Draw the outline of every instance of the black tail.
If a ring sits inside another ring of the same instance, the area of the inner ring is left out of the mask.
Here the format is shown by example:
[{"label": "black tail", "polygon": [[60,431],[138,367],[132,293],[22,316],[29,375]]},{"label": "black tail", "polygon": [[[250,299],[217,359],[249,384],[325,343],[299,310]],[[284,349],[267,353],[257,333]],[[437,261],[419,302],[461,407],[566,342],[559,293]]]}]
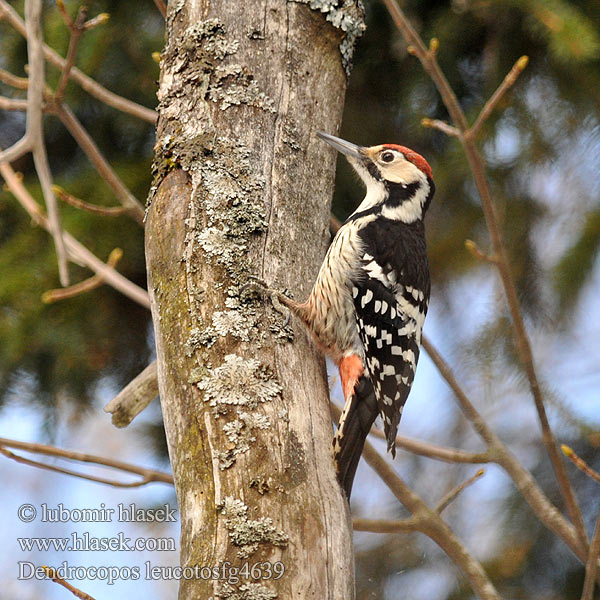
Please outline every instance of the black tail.
[{"label": "black tail", "polygon": [[334,441],[334,455],[337,477],[349,501],[355,475],[363,449],[366,438],[379,412],[372,384],[364,374],[358,381],[352,398],[348,401],[340,418],[337,432]]}]

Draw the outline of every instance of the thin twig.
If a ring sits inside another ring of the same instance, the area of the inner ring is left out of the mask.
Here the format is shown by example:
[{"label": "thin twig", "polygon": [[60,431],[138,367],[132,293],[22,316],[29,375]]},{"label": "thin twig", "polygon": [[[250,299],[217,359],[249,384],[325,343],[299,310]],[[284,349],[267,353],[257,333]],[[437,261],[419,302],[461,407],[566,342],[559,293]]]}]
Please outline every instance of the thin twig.
[{"label": "thin twig", "polygon": [[162,0],[154,0],[154,2],[156,6],[160,12],[164,19],[165,17],[166,19],[167,11],[167,7],[164,1]]},{"label": "thin twig", "polygon": [[529,471],[524,468],[516,457],[494,432],[490,429],[473,404],[462,389],[451,369],[425,334],[422,338],[422,345],[440,373],[454,393],[461,409],[465,416],[471,423],[476,431],[488,446],[487,452],[491,461],[496,463],[504,469],[512,479],[522,496],[543,524],[565,542],[572,552],[584,563],[587,556],[587,548],[581,541],[575,529],[554,506],[543,492]]},{"label": "thin twig", "polygon": [[570,459],[577,468],[578,468],[591,478],[596,481],[600,483],[600,474],[593,469],[567,445],[561,444],[561,449],[564,455]]},{"label": "thin twig", "polygon": [[41,0],[26,0],[25,7],[26,20],[23,26],[25,36],[27,40],[27,50],[29,63],[36,75],[35,88],[28,93],[27,102],[27,111],[26,130],[22,138],[6,149],[0,151],[0,162],[10,162],[16,160],[28,152],[32,150],[35,136],[39,125],[38,121],[41,116],[41,105],[43,94],[43,70],[40,74],[39,63],[37,37],[39,30],[39,21],[41,17]]},{"label": "thin twig", "polygon": [[[397,436],[395,440],[395,446],[406,450],[415,454],[450,463],[481,464],[487,463],[491,461],[490,455],[486,452],[474,453],[454,448],[444,447],[429,443],[401,436]],[[342,412],[340,408],[331,401],[330,406],[335,419],[335,423],[339,422]],[[373,425],[369,434],[373,436],[385,441],[386,439],[384,432]]]},{"label": "thin twig", "polygon": [[[401,436],[397,436],[395,440],[395,447],[402,448],[415,454],[442,461],[452,463],[479,464],[487,463],[491,461],[489,453],[485,452],[476,453],[464,451],[460,449],[444,447],[429,443],[422,442]],[[385,441],[386,440],[385,433],[379,429],[372,428],[370,434]]]},{"label": "thin twig", "polygon": [[27,113],[26,137],[33,155],[35,168],[40,182],[48,214],[49,229],[54,241],[57,258],[60,282],[64,286],[69,285],[69,278],[67,262],[67,255],[63,238],[62,229],[58,205],[52,189],[52,177],[49,166],[46,148],[44,140],[42,107],[44,98],[45,78],[44,69],[45,65],[42,49],[43,44],[41,23],[42,11],[42,0],[27,0],[25,6],[26,16],[27,43],[29,74],[27,100],[28,104]]},{"label": "thin twig", "polygon": [[0,96],[0,110],[13,111],[27,111],[27,100],[9,98],[4,96]]},{"label": "thin twig", "polygon": [[[0,452],[5,456],[22,464],[26,464],[40,468],[70,475],[84,479],[119,487],[137,487],[153,482],[173,484],[173,478],[171,474],[100,456],[68,450],[47,445],[20,441],[6,438],[0,438]],[[132,482],[123,482],[92,476],[32,460],[12,453],[7,448],[19,449],[23,451],[55,457],[72,461],[88,463],[140,476],[140,480]]]},{"label": "thin twig", "polygon": [[27,90],[28,86],[28,78],[19,77],[5,70],[0,68],[0,82],[7,84],[14,88],[23,90]]},{"label": "thin twig", "polygon": [[467,487],[469,486],[485,474],[485,469],[479,469],[474,475],[451,490],[441,499],[435,509],[435,511],[439,514]]},{"label": "thin twig", "polygon": [[21,464],[36,467],[41,469],[59,473],[82,479],[116,487],[127,488],[139,487],[151,482],[151,479],[143,478],[142,480],[131,482],[122,482],[110,479],[98,477],[63,468],[26,458],[15,454],[0,445],[0,454]]},{"label": "thin twig", "polygon": [[[153,124],[155,123],[158,115],[154,110],[147,108],[120,96],[108,90],[75,67],[70,70],[69,77],[75,81],[85,90],[97,99],[114,108]],[[26,38],[26,31],[24,22],[6,0],[0,0],[0,19],[5,19],[17,32]],[[43,51],[46,59],[60,70],[64,69],[65,60],[49,47],[44,44]]]},{"label": "thin twig", "polygon": [[480,260],[494,264],[498,262],[497,257],[482,252],[474,241],[467,239],[465,242],[465,247],[472,255]]},{"label": "thin twig", "polygon": [[[151,308],[147,292],[113,269],[108,266],[72,236],[65,231],[64,238],[69,259],[80,266],[84,266],[101,276],[106,283],[146,308]],[[49,231],[48,220],[42,209],[33,198],[22,183],[21,179],[8,163],[0,163],[0,172],[11,192],[27,212],[35,223]]]},{"label": "thin twig", "polygon": [[[71,32],[66,60],[61,75],[55,94],[55,101],[60,105],[69,79],[69,75],[74,63],[77,50],[81,36],[85,28],[83,28],[87,14],[87,7],[80,5],[77,16],[74,22],[69,18],[70,23],[66,23]],[[65,9],[62,0],[57,3],[57,7]]]},{"label": "thin twig", "polygon": [[[114,215],[128,213],[139,223],[143,224],[144,211],[141,205],[112,168],[91,137],[68,106],[51,102],[46,107],[47,112],[57,115],[63,124],[77,142],[99,173],[107,182],[121,202],[124,209],[95,207],[71,196],[67,196],[66,192],[61,191],[63,201],[83,209],[106,215]],[[53,185],[52,190],[61,189]],[[51,95],[48,91],[47,95],[51,101]],[[2,101],[0,97],[0,108],[2,108]],[[23,101],[18,101],[20,107]]]},{"label": "thin twig", "polygon": [[599,570],[600,550],[600,512],[599,514],[596,523],[592,540],[590,545],[588,557],[585,568],[585,578],[581,598],[581,600],[594,600],[594,590]]},{"label": "thin twig", "polygon": [[104,411],[112,414],[112,423],[117,427],[125,427],[157,397],[159,392],[158,386],[157,367],[157,362],[155,361],[149,365],[137,376],[130,382],[104,407]]},{"label": "thin twig", "polygon": [[380,454],[379,454],[367,440],[362,454],[366,461],[375,471],[400,502],[409,510],[417,525],[416,529],[427,535],[438,544],[462,571],[475,592],[483,600],[500,600],[500,597],[481,565],[475,558],[471,556],[452,531],[437,513],[428,508],[421,498],[406,486],[402,480]]},{"label": "thin twig", "polygon": [[410,518],[399,520],[379,520],[359,518],[354,518],[352,522],[354,531],[364,531],[376,533],[406,533],[418,531],[418,525],[417,520],[413,517],[408,517]]},{"label": "thin twig", "polygon": [[70,206],[96,214],[104,216],[119,216],[128,210],[124,206],[108,207],[100,206],[86,202],[70,194],[58,185],[54,185],[53,190],[58,198]]},{"label": "thin twig", "polygon": [[521,56],[515,63],[503,81],[483,107],[475,122],[470,128],[467,133],[468,136],[474,139],[477,137],[482,126],[510,88],[513,86],[519,76],[527,66],[529,59],[527,56]]},{"label": "thin twig", "polygon": [[422,126],[439,130],[445,133],[450,136],[456,137],[460,137],[462,135],[460,130],[454,127],[443,121],[436,119],[424,118],[420,121]]},{"label": "thin twig", "polygon": [[570,518],[576,530],[583,547],[587,547],[587,537],[580,510],[573,490],[570,484],[564,463],[561,459],[555,438],[550,428],[536,371],[530,342],[526,330],[518,299],[516,288],[509,266],[508,257],[485,172],[484,162],[472,136],[467,135],[468,125],[463,111],[454,92],[440,68],[433,48],[428,49],[410,23],[403,11],[394,0],[383,0],[394,22],[437,88],[455,126],[463,134],[460,138],[480,196],[485,219],[497,260],[496,264],[505,293],[511,315],[515,339],[519,356],[527,376],[542,430],[542,439],[551,463]]},{"label": "thin twig", "polygon": [[[47,291],[42,294],[42,302],[48,304],[74,297],[95,289],[104,283],[102,276],[96,274],[84,280],[66,288],[53,289]],[[115,248],[111,253],[107,262],[107,266],[114,269],[124,253],[121,248]]]},{"label": "thin twig", "polygon": [[144,210],[140,202],[136,199],[110,165],[89,134],[76,117],[69,107],[63,104],[59,105],[54,104],[49,109],[51,113],[56,114],[66,128],[77,142],[101,176],[105,179],[123,206],[127,208],[128,213],[139,223],[143,223]]},{"label": "thin twig", "polygon": [[66,8],[63,0],[56,0],[56,5],[58,10],[61,15],[66,26],[71,30],[73,26],[73,21],[71,17]]},{"label": "thin twig", "polygon": [[87,21],[83,25],[83,30],[88,31],[100,25],[102,25],[108,22],[111,16],[107,13],[101,13]]},{"label": "thin twig", "polygon": [[73,594],[73,595],[81,600],[95,600],[92,596],[75,587],[59,576],[54,568],[43,565],[42,568],[48,577],[54,582],[62,586]]}]

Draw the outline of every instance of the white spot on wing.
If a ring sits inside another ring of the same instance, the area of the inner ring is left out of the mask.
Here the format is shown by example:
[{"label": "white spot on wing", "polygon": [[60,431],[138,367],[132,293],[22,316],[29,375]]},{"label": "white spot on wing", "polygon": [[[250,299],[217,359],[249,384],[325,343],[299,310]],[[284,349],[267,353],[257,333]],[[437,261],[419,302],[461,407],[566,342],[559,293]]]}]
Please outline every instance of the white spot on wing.
[{"label": "white spot on wing", "polygon": [[371,337],[376,337],[377,333],[377,329],[376,327],[371,325],[367,325],[364,329],[366,334],[367,335]]}]

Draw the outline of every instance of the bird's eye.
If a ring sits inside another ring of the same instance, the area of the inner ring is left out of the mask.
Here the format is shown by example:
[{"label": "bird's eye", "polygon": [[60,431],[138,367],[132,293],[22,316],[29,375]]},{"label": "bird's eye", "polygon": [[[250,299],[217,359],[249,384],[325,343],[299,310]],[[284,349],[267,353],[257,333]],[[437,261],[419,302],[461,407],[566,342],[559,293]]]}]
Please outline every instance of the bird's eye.
[{"label": "bird's eye", "polygon": [[390,151],[384,151],[380,156],[381,161],[386,162],[384,163],[389,163],[393,161],[395,157],[394,153]]}]

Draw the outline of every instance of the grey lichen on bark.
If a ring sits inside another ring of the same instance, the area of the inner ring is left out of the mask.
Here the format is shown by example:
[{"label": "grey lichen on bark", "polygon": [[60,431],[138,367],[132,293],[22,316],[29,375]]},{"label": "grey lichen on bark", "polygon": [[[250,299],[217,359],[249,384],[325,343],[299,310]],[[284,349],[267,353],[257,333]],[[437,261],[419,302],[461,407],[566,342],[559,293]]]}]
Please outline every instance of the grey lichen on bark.
[{"label": "grey lichen on bark", "polygon": [[236,2],[199,0],[169,2],[166,46],[162,55],[154,177],[145,227],[148,279],[156,338],[160,395],[181,516],[181,565],[200,567],[282,561],[286,573],[279,579],[222,580],[184,579],[180,586],[180,598],[318,598],[345,599],[353,597],[353,560],[348,506],[335,479],[330,448],[332,435],[324,364],[301,328],[288,323],[260,296],[243,287],[253,274],[305,298],[326,249],[335,157],[314,136],[315,129],[338,130],[347,75],[339,48],[350,35],[345,15],[353,5],[357,28],[362,15],[360,4],[346,0],[337,20],[330,18],[336,9],[278,0]]}]

